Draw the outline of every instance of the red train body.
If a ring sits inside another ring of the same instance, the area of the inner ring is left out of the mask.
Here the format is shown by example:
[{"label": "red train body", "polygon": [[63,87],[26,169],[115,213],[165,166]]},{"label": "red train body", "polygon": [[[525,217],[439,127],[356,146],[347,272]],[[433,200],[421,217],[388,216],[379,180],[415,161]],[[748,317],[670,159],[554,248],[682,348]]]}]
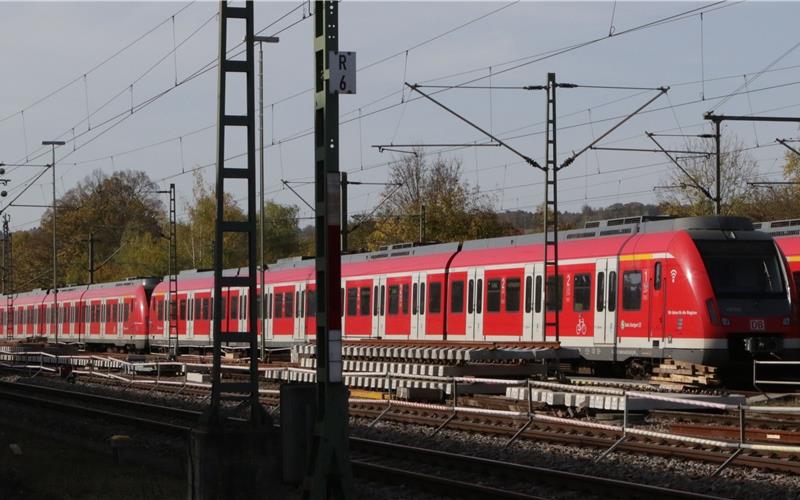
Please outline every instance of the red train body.
[{"label": "red train body", "polygon": [[[376,252],[344,256],[342,265],[343,335],[347,338],[373,338],[448,341],[560,341],[563,346],[577,348],[587,360],[620,362],[633,358],[671,358],[714,364],[761,355],[796,355],[800,345],[795,289],[789,267],[800,274],[800,238],[773,237],[753,228],[747,219],[728,217],[701,217],[680,219],[644,220],[637,218],[588,225],[584,229],[561,232],[558,274],[545,280],[542,234],[414,247],[396,247]],[[135,281],[60,290],[59,340],[147,346],[167,343],[168,282]],[[314,339],[316,303],[313,260],[289,259],[269,267],[265,277],[265,301],[257,300],[266,317],[266,341],[272,345],[284,345]],[[209,346],[213,305],[211,272],[182,272],[178,279],[178,326],[182,345]],[[13,297],[13,318],[8,318],[6,301],[0,304],[4,326],[13,328],[14,336],[53,335],[53,321],[44,321],[49,294],[35,291]],[[244,330],[249,311],[245,288],[224,291],[223,315],[229,331]],[[558,314],[558,332],[550,325]],[[785,259],[778,250],[778,245],[788,254]]]}]

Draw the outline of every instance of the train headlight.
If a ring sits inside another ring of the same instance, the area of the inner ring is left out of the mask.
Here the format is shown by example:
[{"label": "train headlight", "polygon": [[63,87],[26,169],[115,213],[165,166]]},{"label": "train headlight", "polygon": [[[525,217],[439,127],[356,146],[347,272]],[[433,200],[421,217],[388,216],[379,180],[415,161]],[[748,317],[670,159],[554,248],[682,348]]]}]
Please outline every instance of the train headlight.
[{"label": "train headlight", "polygon": [[791,318],[789,317],[784,317],[782,321],[783,326],[790,326],[791,322]]},{"label": "train headlight", "polygon": [[721,320],[721,324],[724,326],[730,326],[731,323],[729,319],[727,318],[722,318]]}]

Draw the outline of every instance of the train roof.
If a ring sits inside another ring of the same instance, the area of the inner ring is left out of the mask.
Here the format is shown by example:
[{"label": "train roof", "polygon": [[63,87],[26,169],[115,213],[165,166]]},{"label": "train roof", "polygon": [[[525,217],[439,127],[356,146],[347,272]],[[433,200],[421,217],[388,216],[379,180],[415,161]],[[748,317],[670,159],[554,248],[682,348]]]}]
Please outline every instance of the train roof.
[{"label": "train roof", "polygon": [[782,220],[754,223],[754,227],[758,230],[771,235],[773,237],[778,237],[800,235],[800,219],[787,219]]}]

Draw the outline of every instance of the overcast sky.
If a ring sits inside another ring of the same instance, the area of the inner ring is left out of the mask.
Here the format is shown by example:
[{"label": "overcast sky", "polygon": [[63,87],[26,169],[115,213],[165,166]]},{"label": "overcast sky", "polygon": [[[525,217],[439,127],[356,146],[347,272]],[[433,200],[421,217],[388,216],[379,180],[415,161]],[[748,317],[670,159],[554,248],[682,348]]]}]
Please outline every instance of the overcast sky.
[{"label": "overcast sky", "polygon": [[[711,131],[702,113],[793,115],[800,113],[800,48],[790,50],[800,42],[800,3],[603,2],[344,2],[340,6],[340,49],[358,53],[358,94],[341,96],[341,166],[353,181],[385,182],[389,162],[399,157],[373,149],[372,144],[463,143],[486,140],[480,133],[403,88],[403,83],[459,84],[482,77],[471,85],[516,86],[544,84],[548,72],[556,72],[559,82],[593,85],[645,87],[671,86],[670,91],[603,141],[605,145],[651,148],[644,130],[694,134]],[[180,210],[191,197],[192,169],[213,164],[215,152],[216,69],[188,79],[217,58],[217,2],[151,3],[0,2],[0,45],[4,70],[0,83],[0,162],[43,164],[41,140],[60,138],[69,142],[57,151],[57,192],[66,192],[94,170],[141,169],[163,185],[177,183]],[[311,212],[280,180],[309,181],[313,173],[312,25],[305,2],[257,2],[256,27],[268,36],[279,31],[280,43],[265,46],[265,124],[268,199],[298,205],[304,218]],[[561,173],[560,210],[632,201],[655,202],[654,186],[664,183],[671,169],[667,159],[659,154],[588,152]],[[438,93],[436,98],[541,162],[544,156],[545,94],[539,91],[458,89]],[[558,90],[559,157],[563,160],[656,94],[652,91],[575,88]],[[467,180],[495,198],[498,210],[531,209],[543,199],[542,175],[505,149],[482,146],[443,153],[461,161]],[[749,153],[758,161],[760,180],[779,180],[785,150],[774,139],[800,137],[795,125],[726,123],[723,133],[756,148]],[[369,211],[380,199],[380,186],[351,186],[350,212]],[[9,196],[0,202],[4,207],[40,169],[36,167],[8,167]],[[16,203],[51,203],[49,172]],[[32,208],[10,208],[14,229],[35,227],[43,210]],[[626,30],[707,5],[701,23],[699,12],[635,31]],[[593,40],[597,42],[538,61],[555,50]],[[208,182],[214,179],[214,166],[199,169]],[[664,139],[665,146],[682,147],[682,138]],[[297,191],[310,198],[311,185],[296,184]],[[244,148],[233,140],[227,153],[240,153]],[[722,102],[721,97],[738,90],[741,94]],[[106,62],[109,57],[141,37],[139,41]]]}]

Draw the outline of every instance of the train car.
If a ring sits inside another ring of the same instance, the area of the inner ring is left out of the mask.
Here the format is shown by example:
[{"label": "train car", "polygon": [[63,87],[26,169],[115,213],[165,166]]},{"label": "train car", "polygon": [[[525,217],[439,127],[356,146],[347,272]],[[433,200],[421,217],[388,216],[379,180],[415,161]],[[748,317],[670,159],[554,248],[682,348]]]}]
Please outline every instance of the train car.
[{"label": "train car", "polygon": [[[425,340],[480,341],[560,341],[563,346],[577,348],[587,360],[617,362],[668,357],[707,364],[723,364],[732,360],[782,353],[797,353],[796,298],[786,263],[771,236],[755,231],[748,219],[729,217],[697,217],[660,220],[637,218],[600,222],[560,234],[559,276],[545,275],[543,257],[544,235],[532,235],[399,249],[343,257],[343,328],[344,336]],[[272,318],[273,334],[290,336],[274,319],[295,323],[298,312],[286,302],[297,303],[298,291],[312,287],[313,262],[294,266],[292,271],[266,271],[270,289],[279,295],[281,318]],[[291,334],[293,339],[302,340],[296,327]],[[559,331],[552,326],[558,313]]]},{"label": "train car", "polygon": [[[50,341],[87,344],[105,344],[123,347],[128,346],[141,349],[146,347],[148,327],[148,302],[150,293],[158,280],[151,278],[141,278],[109,283],[66,287],[60,289],[54,306],[52,290],[38,290],[0,298],[4,330],[13,332],[12,338],[45,337]],[[11,310],[12,314],[6,314],[5,310]]]},{"label": "train car", "polygon": [[788,263],[789,268],[796,286],[800,286],[800,219],[790,219],[759,223],[754,223],[755,228],[769,235],[774,238],[785,258]]}]

